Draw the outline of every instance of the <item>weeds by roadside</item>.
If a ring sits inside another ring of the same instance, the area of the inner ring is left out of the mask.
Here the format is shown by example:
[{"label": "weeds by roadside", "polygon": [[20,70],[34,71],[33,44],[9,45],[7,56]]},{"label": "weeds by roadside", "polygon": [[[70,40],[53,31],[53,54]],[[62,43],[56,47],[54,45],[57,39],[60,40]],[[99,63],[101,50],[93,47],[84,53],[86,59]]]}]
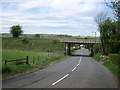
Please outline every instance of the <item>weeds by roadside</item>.
[{"label": "weeds by roadside", "polygon": [[[120,55],[118,54],[109,54],[108,56],[109,58],[108,59],[103,61],[103,65],[105,65],[108,69],[112,71],[112,73],[118,77],[120,80],[120,66],[119,68],[120,62]],[[96,53],[98,54],[95,54],[93,58],[98,61],[101,61],[101,57],[100,59],[101,54],[100,53]]]}]

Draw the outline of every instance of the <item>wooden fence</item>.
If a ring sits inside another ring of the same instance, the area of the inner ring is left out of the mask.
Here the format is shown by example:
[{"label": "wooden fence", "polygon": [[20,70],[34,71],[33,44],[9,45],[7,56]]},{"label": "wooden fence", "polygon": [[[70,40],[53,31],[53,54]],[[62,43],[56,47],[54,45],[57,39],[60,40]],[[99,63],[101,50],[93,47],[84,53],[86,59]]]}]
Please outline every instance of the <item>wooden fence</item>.
[{"label": "wooden fence", "polygon": [[4,64],[6,65],[8,62],[12,62],[21,61],[25,61],[26,64],[29,64],[29,57],[27,55],[25,58],[21,59],[9,60],[5,60]]},{"label": "wooden fence", "polygon": [[26,57],[21,59],[7,60],[5,58],[4,63],[5,65],[10,62],[18,62],[15,64],[19,63],[18,64],[22,62],[20,61],[25,61],[26,64],[35,64],[42,63],[46,61],[52,59],[50,60],[55,59],[52,57],[59,57],[64,55],[63,52],[56,52],[56,54],[49,53],[45,55],[42,55],[38,56],[40,55],[31,57],[26,56]]}]

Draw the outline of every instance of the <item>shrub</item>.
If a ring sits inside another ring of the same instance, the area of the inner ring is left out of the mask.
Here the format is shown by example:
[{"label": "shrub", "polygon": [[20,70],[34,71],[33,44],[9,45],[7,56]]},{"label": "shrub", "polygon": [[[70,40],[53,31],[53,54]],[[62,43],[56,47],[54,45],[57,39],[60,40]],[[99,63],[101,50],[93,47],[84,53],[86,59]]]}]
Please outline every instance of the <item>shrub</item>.
[{"label": "shrub", "polygon": [[98,53],[94,55],[94,59],[98,61],[100,61],[100,55],[102,54]]},{"label": "shrub", "polygon": [[35,34],[34,37],[36,38],[40,38],[40,34]]},{"label": "shrub", "polygon": [[59,40],[53,40],[54,45],[55,44],[59,43]]},{"label": "shrub", "polygon": [[117,60],[120,60],[119,58],[120,56],[119,54],[109,54],[109,60],[113,62],[114,64],[118,64],[120,62]]},{"label": "shrub", "polygon": [[29,43],[29,40],[26,38],[24,38],[20,41],[25,44]]},{"label": "shrub", "polygon": [[9,66],[5,66],[3,67],[2,68],[2,73],[10,73],[12,71],[10,67]]},{"label": "shrub", "polygon": [[88,39],[86,36],[84,39]]},{"label": "shrub", "polygon": [[96,53],[100,52],[101,47],[99,46],[101,45],[96,45],[98,44],[94,45],[94,52]]}]

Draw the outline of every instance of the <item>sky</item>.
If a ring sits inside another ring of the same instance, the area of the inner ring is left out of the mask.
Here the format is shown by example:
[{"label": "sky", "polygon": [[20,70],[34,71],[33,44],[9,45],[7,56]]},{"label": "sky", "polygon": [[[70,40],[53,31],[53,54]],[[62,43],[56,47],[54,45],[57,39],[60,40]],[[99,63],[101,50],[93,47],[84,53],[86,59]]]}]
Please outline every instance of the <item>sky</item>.
[{"label": "sky", "polygon": [[104,0],[95,0],[2,0],[0,3],[1,8],[0,12],[0,16],[2,27],[0,33],[9,33],[10,29],[11,26],[16,25],[21,25],[22,27],[23,32],[26,34],[65,34],[77,36],[77,35],[84,36],[94,36],[96,31],[98,37],[99,35],[99,33],[97,25],[94,20],[94,18],[98,13],[103,12],[108,13],[106,14],[110,17],[113,17],[113,13],[111,9],[105,5]]}]

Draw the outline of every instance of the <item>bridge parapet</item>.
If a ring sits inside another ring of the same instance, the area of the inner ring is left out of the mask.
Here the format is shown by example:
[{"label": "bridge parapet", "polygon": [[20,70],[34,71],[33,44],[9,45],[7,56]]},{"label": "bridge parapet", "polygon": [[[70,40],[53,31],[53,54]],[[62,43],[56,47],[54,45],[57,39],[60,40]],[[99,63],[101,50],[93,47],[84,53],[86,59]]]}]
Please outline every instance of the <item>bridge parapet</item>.
[{"label": "bridge parapet", "polygon": [[101,43],[100,39],[79,39],[71,40],[67,39],[69,40],[65,39],[67,40],[60,40],[60,42],[65,43],[78,44],[100,44]]},{"label": "bridge parapet", "polygon": [[73,44],[100,44],[101,42],[96,41],[98,42],[92,41],[62,41],[62,43],[66,43]]}]

